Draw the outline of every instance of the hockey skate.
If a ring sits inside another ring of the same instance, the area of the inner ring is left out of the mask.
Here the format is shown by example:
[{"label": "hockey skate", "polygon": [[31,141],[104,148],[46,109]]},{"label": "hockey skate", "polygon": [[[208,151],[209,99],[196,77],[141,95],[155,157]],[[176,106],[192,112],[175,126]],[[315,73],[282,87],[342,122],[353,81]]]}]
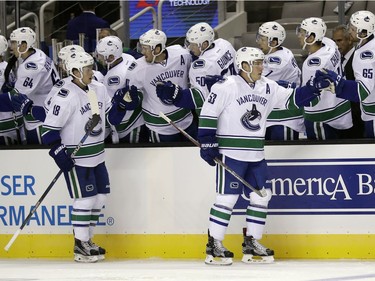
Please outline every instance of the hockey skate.
[{"label": "hockey skate", "polygon": [[244,241],[242,244],[242,251],[244,255],[243,254],[242,262],[247,263],[272,263],[274,260],[274,251],[268,248],[267,248],[260,243],[252,236],[246,236],[246,234],[244,231]]},{"label": "hockey skate", "polygon": [[91,246],[89,242],[82,241],[75,238],[74,255],[74,260],[78,262],[89,263],[97,262],[99,259],[99,253],[95,248]]},{"label": "hockey skate", "polygon": [[[233,263],[232,259],[234,256],[234,254],[223,246],[222,242],[210,236],[210,234],[208,231],[208,242],[206,245],[206,251],[207,257],[206,255],[205,263],[209,265],[230,265]],[[214,259],[216,258],[221,258],[219,259]]]},{"label": "hockey skate", "polygon": [[98,258],[99,261],[105,259],[105,255],[106,251],[105,249],[97,245],[90,239],[88,242],[91,247],[99,253]]}]

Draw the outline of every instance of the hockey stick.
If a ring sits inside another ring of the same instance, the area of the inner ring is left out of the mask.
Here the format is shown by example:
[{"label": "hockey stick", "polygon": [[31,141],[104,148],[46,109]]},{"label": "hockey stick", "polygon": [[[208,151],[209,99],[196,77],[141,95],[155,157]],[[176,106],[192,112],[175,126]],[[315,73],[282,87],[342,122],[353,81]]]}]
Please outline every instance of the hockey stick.
[{"label": "hockey stick", "polygon": [[[97,100],[95,92],[90,92],[90,90],[87,94],[90,101],[91,106],[91,110],[93,114],[91,119],[88,122],[86,126],[86,132],[71,154],[71,157],[77,154],[81,147],[100,120],[99,109]],[[20,227],[14,234],[8,243],[4,248],[5,251],[8,251],[23,229],[30,220],[32,216],[36,211],[44,199],[50,191],[63,172],[64,171],[60,170],[59,171],[48,186],[47,188],[39,199],[26,218],[22,223]]]},{"label": "hockey stick", "polygon": [[[213,159],[216,163],[222,167],[237,179],[243,184],[251,190],[257,194],[262,197],[265,197],[267,194],[264,188],[260,190],[257,189],[251,185],[228,166],[219,159],[217,157]],[[160,112],[159,115],[161,117],[167,122],[179,131],[194,144],[198,147],[200,148],[200,146],[199,142],[192,137],[186,132],[175,124],[171,119],[167,117],[164,113]]]}]

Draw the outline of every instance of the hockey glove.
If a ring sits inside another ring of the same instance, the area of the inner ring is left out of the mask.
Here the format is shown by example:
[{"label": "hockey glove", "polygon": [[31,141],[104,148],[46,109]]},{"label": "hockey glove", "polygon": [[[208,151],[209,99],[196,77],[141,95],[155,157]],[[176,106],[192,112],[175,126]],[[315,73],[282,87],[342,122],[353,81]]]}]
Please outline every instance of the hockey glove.
[{"label": "hockey glove", "polygon": [[341,75],[339,75],[333,71],[326,69],[323,68],[322,70],[317,70],[315,75],[315,79],[318,81],[327,80],[326,84],[329,83],[328,90],[329,90],[333,93],[340,95],[342,90],[344,86],[344,80]]},{"label": "hockey glove", "polygon": [[223,76],[219,75],[208,75],[204,77],[205,83],[209,92],[211,92],[211,88],[216,82],[223,81],[225,80]]},{"label": "hockey glove", "polygon": [[181,98],[182,97],[181,88],[177,85],[173,83],[170,81],[158,81],[156,85],[156,93],[159,99],[164,103],[168,105],[176,104]]},{"label": "hockey glove", "polygon": [[67,150],[64,144],[59,143],[54,146],[53,146],[49,152],[49,154],[54,160],[59,168],[64,172],[68,172],[74,167],[75,163],[73,159],[67,154]]},{"label": "hockey glove", "polygon": [[316,81],[316,79],[314,78],[310,78],[305,85],[310,92],[316,95],[320,95],[320,91],[324,89],[322,88],[327,85],[325,84],[321,84],[322,81]]},{"label": "hockey glove", "polygon": [[216,164],[214,160],[216,157],[220,158],[219,147],[217,140],[215,136],[206,136],[199,139],[201,149],[200,150],[200,154],[201,158],[205,160],[209,165],[213,166],[217,165]]},{"label": "hockey glove", "polygon": [[289,88],[293,88],[294,90],[297,86],[295,82],[291,82],[283,80],[279,80],[277,81],[276,81],[278,85],[282,86],[283,87],[288,89]]},{"label": "hockey glove", "polygon": [[117,91],[116,92],[113,98],[114,103],[118,105],[118,107],[122,110],[133,110],[137,108],[139,104],[139,101],[138,90],[136,86],[131,86],[130,89],[126,87]]},{"label": "hockey glove", "polygon": [[11,99],[12,105],[15,111],[19,111],[20,112],[25,116],[29,113],[33,104],[33,101],[28,98],[27,95],[19,93],[18,94],[12,95],[11,94]]}]

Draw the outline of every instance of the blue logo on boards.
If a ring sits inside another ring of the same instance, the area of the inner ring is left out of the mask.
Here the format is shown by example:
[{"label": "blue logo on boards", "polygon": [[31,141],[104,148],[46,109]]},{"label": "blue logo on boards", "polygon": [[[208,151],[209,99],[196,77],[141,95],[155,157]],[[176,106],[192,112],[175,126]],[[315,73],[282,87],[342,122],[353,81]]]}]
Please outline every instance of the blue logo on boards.
[{"label": "blue logo on boards", "polygon": [[[273,196],[269,204],[269,214],[277,215],[316,214],[375,214],[375,206],[374,202],[375,196],[375,159],[334,159],[332,160],[277,160],[267,161],[269,166],[270,184]],[[235,206],[234,214],[244,214],[248,205],[248,202],[243,195]]]}]

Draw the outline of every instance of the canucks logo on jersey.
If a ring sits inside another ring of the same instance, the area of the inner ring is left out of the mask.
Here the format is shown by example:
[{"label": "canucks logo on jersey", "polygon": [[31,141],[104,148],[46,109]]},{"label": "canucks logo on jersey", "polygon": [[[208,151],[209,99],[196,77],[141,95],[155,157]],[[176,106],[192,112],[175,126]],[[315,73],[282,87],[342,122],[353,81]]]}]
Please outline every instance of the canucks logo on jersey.
[{"label": "canucks logo on jersey", "polygon": [[244,127],[250,130],[255,131],[259,130],[260,128],[260,124],[259,124],[262,117],[261,113],[258,111],[255,104],[253,104],[252,109],[251,111],[247,110],[247,111],[241,118],[241,122]]},{"label": "canucks logo on jersey", "polygon": [[322,63],[321,62],[320,58],[315,57],[310,59],[309,59],[307,64],[309,65],[307,66],[318,66]]},{"label": "canucks logo on jersey", "polygon": [[360,54],[360,57],[362,60],[367,59],[372,59],[373,57],[373,53],[371,51],[367,50],[368,51],[365,51]]}]

